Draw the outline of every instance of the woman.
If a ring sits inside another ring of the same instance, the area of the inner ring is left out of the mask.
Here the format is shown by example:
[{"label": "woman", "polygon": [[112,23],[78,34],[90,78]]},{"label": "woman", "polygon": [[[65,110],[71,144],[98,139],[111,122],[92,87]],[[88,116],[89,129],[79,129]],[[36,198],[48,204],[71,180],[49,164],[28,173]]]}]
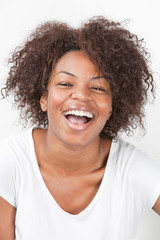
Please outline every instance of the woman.
[{"label": "woman", "polygon": [[12,92],[23,119],[31,121],[33,127],[20,135],[13,137],[1,144],[0,157],[0,239],[4,240],[8,239],[25,240],[31,239],[38,240],[62,239],[67,240],[75,239],[80,240],[97,239],[128,240],[134,237],[139,217],[148,209],[152,208],[160,215],[160,166],[135,147],[119,139],[118,134],[123,131],[130,132],[139,125],[143,128],[143,107],[147,99],[149,89],[154,95],[153,79],[147,63],[147,53],[143,46],[143,42],[118,23],[106,19],[102,17],[94,17],[77,29],[72,28],[64,23],[50,22],[40,26],[32,34],[23,47],[16,51],[10,60],[12,64],[6,84],[2,91],[3,95],[7,96]]}]

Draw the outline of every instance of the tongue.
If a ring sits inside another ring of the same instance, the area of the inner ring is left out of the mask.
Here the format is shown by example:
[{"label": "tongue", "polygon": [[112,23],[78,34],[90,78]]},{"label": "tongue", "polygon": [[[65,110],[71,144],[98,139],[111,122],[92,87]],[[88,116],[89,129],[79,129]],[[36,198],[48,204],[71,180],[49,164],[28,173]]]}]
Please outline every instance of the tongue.
[{"label": "tongue", "polygon": [[87,122],[87,118],[82,116],[68,115],[67,118],[71,123],[79,125],[83,124]]}]

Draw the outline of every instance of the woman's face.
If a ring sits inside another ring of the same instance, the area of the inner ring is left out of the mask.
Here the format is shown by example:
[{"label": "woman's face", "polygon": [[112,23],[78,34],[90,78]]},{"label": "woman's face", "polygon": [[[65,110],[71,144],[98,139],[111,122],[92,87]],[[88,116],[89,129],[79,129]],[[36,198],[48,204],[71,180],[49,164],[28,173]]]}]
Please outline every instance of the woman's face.
[{"label": "woman's face", "polygon": [[110,117],[112,110],[112,95],[109,83],[108,83],[101,72],[97,72],[94,65],[86,55],[81,51],[73,51],[65,54],[58,62],[54,68],[48,87],[48,94],[47,98],[43,95],[40,100],[42,109],[43,111],[47,111],[48,117],[48,131],[58,140],[70,145],[83,146],[88,144],[97,139],[106,122]]}]

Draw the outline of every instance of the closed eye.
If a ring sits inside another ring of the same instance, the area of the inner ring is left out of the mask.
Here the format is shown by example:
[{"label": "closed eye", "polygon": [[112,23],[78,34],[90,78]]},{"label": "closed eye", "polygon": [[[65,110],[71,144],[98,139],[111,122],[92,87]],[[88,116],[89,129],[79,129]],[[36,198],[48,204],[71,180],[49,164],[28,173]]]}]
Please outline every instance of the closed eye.
[{"label": "closed eye", "polygon": [[92,87],[92,89],[99,91],[105,92],[105,89],[104,89],[100,87]]},{"label": "closed eye", "polygon": [[60,83],[57,85],[64,86],[68,87],[73,86],[72,84],[68,83]]}]

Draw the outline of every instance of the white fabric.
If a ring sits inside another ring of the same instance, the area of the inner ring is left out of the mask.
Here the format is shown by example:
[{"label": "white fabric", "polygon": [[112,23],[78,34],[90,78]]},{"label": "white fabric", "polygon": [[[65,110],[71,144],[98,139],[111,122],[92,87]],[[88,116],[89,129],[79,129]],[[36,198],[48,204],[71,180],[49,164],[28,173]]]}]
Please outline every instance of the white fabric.
[{"label": "white fabric", "polygon": [[58,205],[49,192],[44,182],[39,169],[35,155],[32,134],[32,129],[31,129],[7,141],[0,146],[0,195],[12,205],[17,208],[16,219],[16,240],[109,240],[130,240],[134,238],[139,217],[148,209],[153,207],[160,193],[160,165],[156,162],[152,160],[139,150],[133,146],[125,142],[120,141],[112,142],[109,158],[103,179],[97,194],[87,208],[78,215],[73,215],[66,212]]}]

